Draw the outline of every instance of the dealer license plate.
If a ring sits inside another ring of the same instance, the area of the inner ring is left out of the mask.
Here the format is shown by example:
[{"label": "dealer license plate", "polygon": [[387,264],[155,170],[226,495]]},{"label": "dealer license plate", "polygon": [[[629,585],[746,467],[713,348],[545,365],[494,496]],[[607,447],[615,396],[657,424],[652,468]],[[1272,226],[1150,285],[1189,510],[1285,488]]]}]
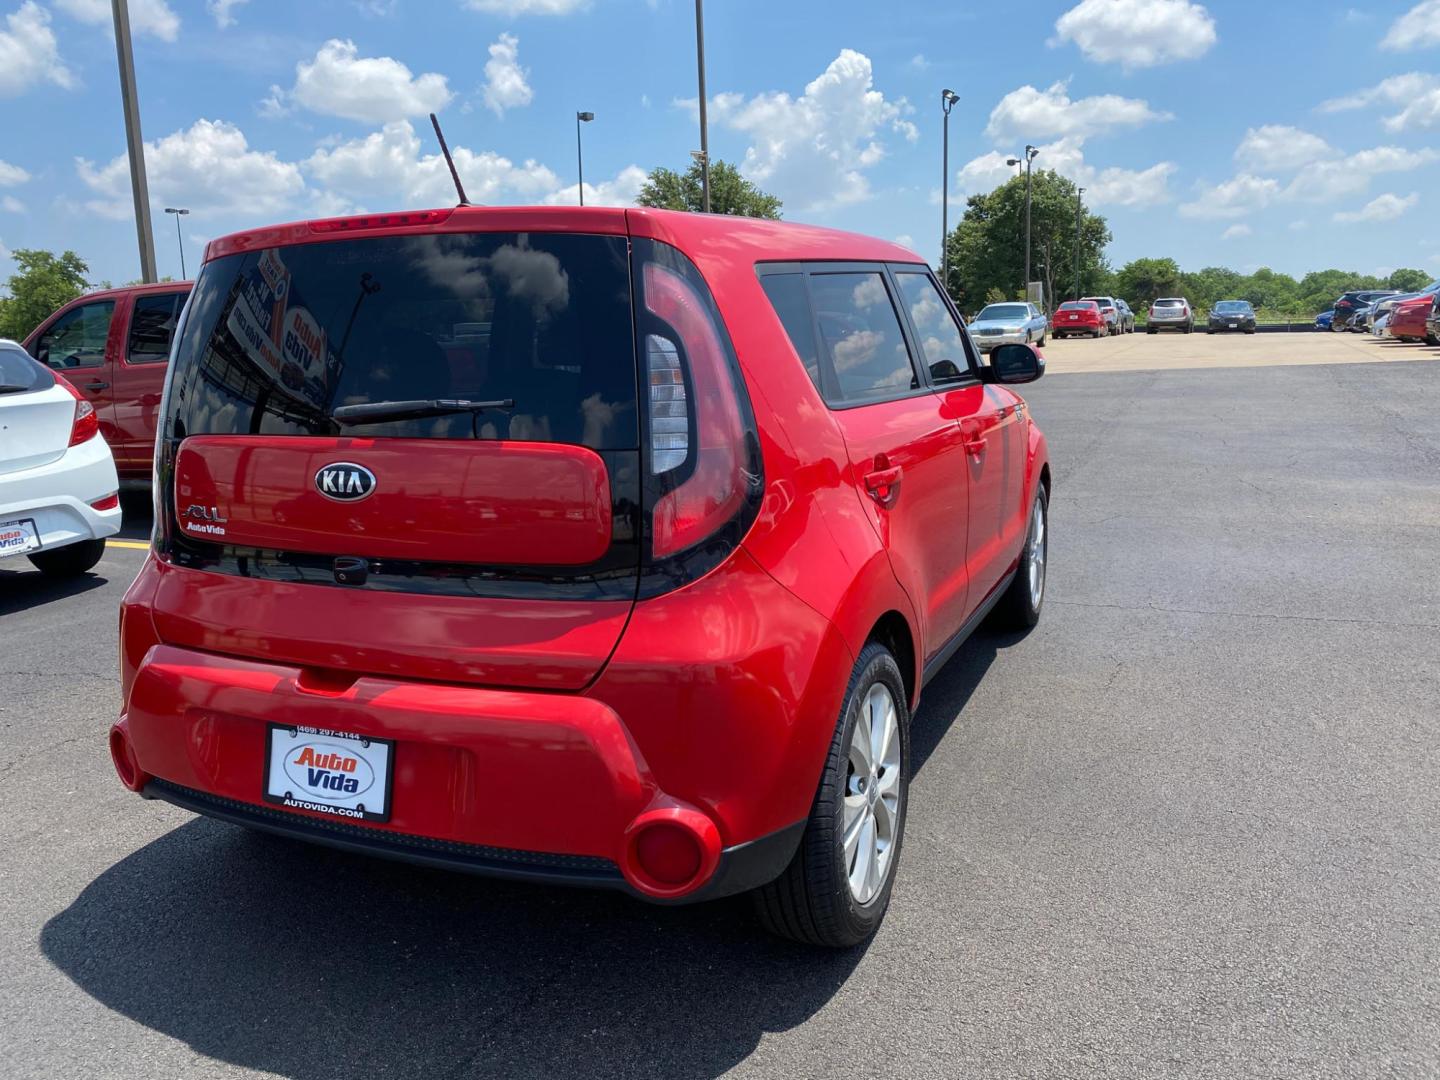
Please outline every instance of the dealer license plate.
[{"label": "dealer license plate", "polygon": [[22,554],[41,548],[37,529],[33,519],[12,520],[0,523],[0,557]]},{"label": "dealer license plate", "polygon": [[1229,329],[1234,330],[1238,328],[1238,324],[1236,323],[1229,324]]},{"label": "dealer license plate", "polygon": [[394,742],[310,727],[293,727],[271,724],[268,728],[263,799],[280,806],[323,813],[341,820],[385,821],[389,819]]}]

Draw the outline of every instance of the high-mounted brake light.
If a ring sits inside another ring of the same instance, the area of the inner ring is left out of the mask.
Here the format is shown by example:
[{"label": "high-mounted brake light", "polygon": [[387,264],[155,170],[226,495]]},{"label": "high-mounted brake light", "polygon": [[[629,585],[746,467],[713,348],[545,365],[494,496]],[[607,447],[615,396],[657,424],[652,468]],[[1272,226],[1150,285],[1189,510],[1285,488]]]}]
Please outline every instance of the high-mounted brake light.
[{"label": "high-mounted brake light", "polygon": [[693,456],[693,469],[685,479],[658,499],[652,511],[652,556],[661,557],[681,551],[713,534],[740,511],[748,495],[746,428],[725,349],[708,305],[683,276],[658,262],[644,263],[644,291],[646,308],[676,333],[678,343],[655,333],[646,336],[651,434],[651,471],[658,475],[676,470]]},{"label": "high-mounted brake light", "polygon": [[98,416],[93,406],[63,375],[55,373],[56,383],[65,389],[76,401],[70,438],[68,445],[72,447],[84,443],[99,433]]},{"label": "high-mounted brake light", "polygon": [[448,220],[452,213],[452,209],[434,210],[325,219],[308,223],[310,230],[316,233],[343,233],[424,225],[438,225]]}]

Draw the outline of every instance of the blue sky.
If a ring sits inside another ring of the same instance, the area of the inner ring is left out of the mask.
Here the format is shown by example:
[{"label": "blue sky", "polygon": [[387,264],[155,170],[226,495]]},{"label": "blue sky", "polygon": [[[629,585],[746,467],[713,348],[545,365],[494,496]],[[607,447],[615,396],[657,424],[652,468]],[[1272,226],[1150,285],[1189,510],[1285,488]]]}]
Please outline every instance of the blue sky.
[{"label": "blue sky", "polygon": [[[951,117],[952,223],[966,195],[1004,179],[1003,158],[1031,141],[1043,149],[1037,163],[1077,177],[1114,232],[1110,261],[1169,254],[1186,266],[1270,267],[1293,273],[1334,266],[1368,272],[1413,265],[1440,272],[1440,240],[1427,225],[1440,167],[1440,0],[1376,0],[1364,12],[1312,0],[1062,0],[1004,5],[902,0],[871,4],[777,0],[709,0],[706,18],[712,149],[784,200],[786,217],[904,239],[929,259],[938,251],[941,188],[940,89],[949,85],[962,97]],[[190,207],[184,230],[192,269],[204,239],[253,224],[357,211],[449,204],[453,199],[424,114],[439,111],[474,202],[575,201],[574,111],[597,113],[585,132],[586,201],[626,203],[646,169],[684,166],[697,144],[693,3],[672,0],[130,0],[159,266],[178,276],[173,219],[157,212],[167,204]],[[14,247],[73,248],[89,261],[95,280],[138,277],[109,0],[0,0],[0,276]]]}]

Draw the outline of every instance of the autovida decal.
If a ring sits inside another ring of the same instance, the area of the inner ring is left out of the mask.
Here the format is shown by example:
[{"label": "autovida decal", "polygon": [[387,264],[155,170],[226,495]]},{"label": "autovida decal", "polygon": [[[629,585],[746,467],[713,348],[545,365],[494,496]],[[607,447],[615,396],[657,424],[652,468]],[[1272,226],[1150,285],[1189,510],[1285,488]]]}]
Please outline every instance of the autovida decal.
[{"label": "autovida decal", "polygon": [[375,772],[367,762],[344,747],[326,743],[305,743],[287,752],[284,761],[284,773],[300,791],[312,797],[328,801],[349,800],[362,796],[375,785]]}]

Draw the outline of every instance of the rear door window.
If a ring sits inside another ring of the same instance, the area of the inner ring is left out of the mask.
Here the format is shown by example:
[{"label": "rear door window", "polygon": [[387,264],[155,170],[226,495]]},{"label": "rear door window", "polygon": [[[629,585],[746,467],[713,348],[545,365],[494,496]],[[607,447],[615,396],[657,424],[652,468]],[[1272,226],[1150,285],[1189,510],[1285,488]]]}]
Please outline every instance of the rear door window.
[{"label": "rear door window", "polygon": [[[194,291],[184,335],[176,351],[179,369],[172,438],[203,432],[501,439],[570,443],[602,450],[637,449],[636,371],[627,241],[622,237],[550,233],[455,233],[393,237],[356,238],[267,249],[227,256],[207,264]],[[502,403],[479,410],[339,425],[332,415],[340,405],[456,400]]]},{"label": "rear door window", "polygon": [[842,402],[862,402],[901,396],[920,387],[883,271],[811,273],[809,283],[822,355],[833,369],[838,397]]},{"label": "rear door window", "polygon": [[164,363],[168,358],[177,319],[184,297],[183,292],[135,297],[132,310],[126,358],[129,364]]},{"label": "rear door window", "polygon": [[84,304],[67,312],[59,318],[35,341],[35,358],[57,370],[65,370],[100,367],[104,364],[107,341],[115,305],[113,300],[104,300]]}]

